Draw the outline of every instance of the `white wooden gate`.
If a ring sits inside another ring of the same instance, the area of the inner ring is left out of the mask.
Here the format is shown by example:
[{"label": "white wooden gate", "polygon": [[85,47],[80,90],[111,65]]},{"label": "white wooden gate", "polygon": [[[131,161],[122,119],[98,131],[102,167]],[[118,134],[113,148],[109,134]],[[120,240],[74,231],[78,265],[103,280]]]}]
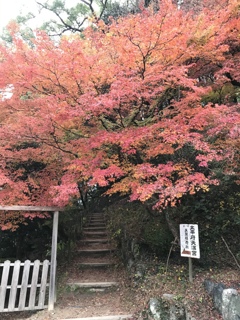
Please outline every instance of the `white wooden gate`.
[{"label": "white wooden gate", "polygon": [[49,270],[50,262],[47,260],[41,263],[38,259],[33,262],[26,260],[23,264],[18,260],[12,263],[8,260],[0,264],[0,274],[1,278],[0,295],[0,312],[7,312],[29,310],[36,310],[43,309],[48,307],[49,289]]},{"label": "white wooden gate", "polygon": [[[38,273],[41,263],[37,262],[31,266],[31,261],[26,261],[22,265],[20,261],[16,261],[11,267],[11,262],[5,262],[4,264],[0,264],[3,268],[2,272],[6,273],[1,277],[3,282],[0,288],[0,312],[8,311],[32,310],[45,308],[45,298],[47,283],[46,281],[49,267],[50,265],[50,272],[48,302],[48,311],[54,310],[54,305],[56,297],[55,291],[56,283],[57,249],[58,225],[59,211],[64,211],[64,208],[31,206],[0,206],[0,211],[24,211],[47,212],[54,212],[53,219],[52,241],[51,254],[51,263],[47,260],[44,261],[42,265],[41,282],[35,285],[29,284],[29,275],[35,271],[36,275]],[[15,276],[11,278],[14,283],[9,284],[6,278],[12,271]],[[21,281],[19,284],[19,280],[13,280],[14,278],[18,279],[21,275]],[[34,300],[37,296],[37,305]],[[25,300],[29,295],[29,301]],[[46,282],[45,286],[41,285]],[[36,281],[31,278],[31,281]],[[34,297],[31,299],[31,295]],[[36,279],[37,276],[33,278]]]}]

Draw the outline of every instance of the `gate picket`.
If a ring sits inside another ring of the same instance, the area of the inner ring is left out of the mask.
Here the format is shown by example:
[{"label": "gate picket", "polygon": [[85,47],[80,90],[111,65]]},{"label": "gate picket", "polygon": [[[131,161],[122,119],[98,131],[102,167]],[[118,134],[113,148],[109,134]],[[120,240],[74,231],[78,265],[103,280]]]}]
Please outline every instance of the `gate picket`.
[{"label": "gate picket", "polygon": [[24,264],[22,279],[20,291],[20,296],[19,301],[18,310],[21,311],[25,309],[26,296],[28,284],[29,275],[30,267],[30,263],[32,263],[28,260],[26,260]]},{"label": "gate picket", "polygon": [[[23,264],[18,260],[12,263],[8,260],[0,264],[0,268],[2,268],[2,274],[0,290],[0,312],[7,312],[29,310],[36,310],[43,309],[47,307],[46,300],[47,286],[49,290],[48,278],[49,274],[49,268],[50,264],[49,260],[45,260],[42,264],[38,259],[32,264],[30,260],[26,260]],[[19,282],[21,278],[21,284]]]},{"label": "gate picket", "polygon": [[33,272],[32,278],[30,291],[29,308],[30,310],[35,308],[36,290],[37,292],[38,277],[39,273],[40,261],[38,260],[36,260],[34,261]]},{"label": "gate picket", "polygon": [[0,312],[2,312],[4,308],[6,294],[7,288],[8,278],[10,267],[10,261],[8,260],[2,264],[3,268],[1,283],[0,292]]},{"label": "gate picket", "polygon": [[20,270],[20,265],[21,263],[18,259],[16,262],[15,260],[14,266],[12,278],[10,294],[8,307],[8,311],[14,311],[16,298],[17,292],[18,282]]},{"label": "gate picket", "polygon": [[40,291],[38,305],[39,308],[43,308],[45,304],[45,299],[46,291],[47,281],[49,265],[49,261],[48,260],[44,260],[43,265],[41,281]]}]

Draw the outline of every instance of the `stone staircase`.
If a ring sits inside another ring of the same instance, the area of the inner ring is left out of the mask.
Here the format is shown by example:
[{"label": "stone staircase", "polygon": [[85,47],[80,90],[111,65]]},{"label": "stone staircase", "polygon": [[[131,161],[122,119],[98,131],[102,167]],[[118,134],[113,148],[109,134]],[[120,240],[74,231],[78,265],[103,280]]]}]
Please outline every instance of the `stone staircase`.
[{"label": "stone staircase", "polygon": [[[110,296],[112,291],[117,289],[119,284],[114,276],[114,269],[115,263],[113,254],[114,249],[109,241],[105,223],[104,215],[101,213],[95,213],[91,215],[87,224],[83,230],[83,238],[80,240],[77,252],[78,257],[76,262],[79,269],[79,275],[72,281],[67,282],[67,286],[73,291],[78,290],[85,292],[88,291],[96,294],[109,292]],[[64,320],[123,320],[132,318],[131,314],[97,314],[96,316],[61,319]],[[94,300],[94,296],[91,296],[91,302],[89,298],[89,304],[95,304]]]}]

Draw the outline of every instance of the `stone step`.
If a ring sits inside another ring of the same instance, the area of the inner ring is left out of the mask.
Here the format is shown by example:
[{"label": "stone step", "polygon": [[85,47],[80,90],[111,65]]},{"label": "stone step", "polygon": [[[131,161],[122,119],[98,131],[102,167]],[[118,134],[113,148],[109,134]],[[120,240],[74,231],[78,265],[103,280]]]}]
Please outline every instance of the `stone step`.
[{"label": "stone step", "polygon": [[101,220],[105,221],[105,217],[103,216],[91,216],[87,219],[90,220]]},{"label": "stone step", "polygon": [[85,235],[92,238],[93,237],[106,237],[107,235],[107,233],[103,231],[83,231],[83,235]]},{"label": "stone step", "polygon": [[83,227],[89,228],[87,227],[94,228],[106,228],[106,224],[102,224],[98,223],[94,224],[96,223],[91,223],[86,225]]},{"label": "stone step", "polygon": [[93,254],[109,253],[110,253],[114,251],[114,249],[112,248],[108,248],[94,249],[90,248],[88,249],[79,249],[76,251],[80,253]]},{"label": "stone step", "polygon": [[117,283],[119,282],[86,282],[88,283],[82,282],[72,282],[68,283],[67,282],[67,287],[68,286],[74,289],[77,288],[107,288],[120,285]]},{"label": "stone step", "polygon": [[95,268],[96,266],[96,268],[101,267],[109,267],[114,265],[114,263],[112,262],[107,261],[105,262],[94,262],[78,263],[79,268],[80,267],[91,267]]},{"label": "stone step", "polygon": [[81,244],[82,243],[86,243],[88,244],[95,243],[107,243],[110,241],[106,238],[87,238],[79,240]]},{"label": "stone step", "polygon": [[103,229],[103,227],[106,231],[106,225],[104,224],[105,225],[95,224],[87,224],[89,225],[85,225],[84,228],[99,228]]},{"label": "stone step", "polygon": [[92,216],[93,215],[104,215],[104,213],[102,212],[93,212],[89,214]]},{"label": "stone step", "polygon": [[106,225],[106,224],[105,220],[97,221],[93,221],[95,220],[91,221],[88,221],[88,224],[91,224],[96,225],[94,224]]},{"label": "stone step", "polygon": [[133,319],[133,316],[131,315],[109,315],[107,316],[98,316],[90,317],[78,318],[74,318],[60,319],[63,320],[118,320]]},{"label": "stone step", "polygon": [[88,227],[84,227],[83,230],[84,231],[105,231],[106,229],[106,227],[104,226],[86,226]]},{"label": "stone step", "polygon": [[102,227],[106,227],[106,224],[103,222],[91,222],[87,224],[86,223],[86,227],[90,226],[91,227],[97,227],[95,226],[99,227],[98,226]]},{"label": "stone step", "polygon": [[95,242],[91,242],[89,243],[79,244],[79,247],[78,245],[77,249],[82,250],[91,250],[104,249],[114,251],[116,250],[116,246],[112,245],[114,244],[108,243],[101,243]]},{"label": "stone step", "polygon": [[93,235],[102,234],[100,235],[105,234],[106,234],[106,231],[87,231],[83,230],[83,233],[90,234],[95,234]]}]

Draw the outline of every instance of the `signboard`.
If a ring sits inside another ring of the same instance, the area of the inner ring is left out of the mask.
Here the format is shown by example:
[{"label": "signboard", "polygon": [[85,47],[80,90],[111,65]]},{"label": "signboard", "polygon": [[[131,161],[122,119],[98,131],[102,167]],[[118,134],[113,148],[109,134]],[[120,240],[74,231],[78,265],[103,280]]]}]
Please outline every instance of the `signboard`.
[{"label": "signboard", "polygon": [[180,224],[180,244],[181,256],[185,257],[194,258],[200,258],[199,236],[198,229],[198,225],[196,224]]}]

